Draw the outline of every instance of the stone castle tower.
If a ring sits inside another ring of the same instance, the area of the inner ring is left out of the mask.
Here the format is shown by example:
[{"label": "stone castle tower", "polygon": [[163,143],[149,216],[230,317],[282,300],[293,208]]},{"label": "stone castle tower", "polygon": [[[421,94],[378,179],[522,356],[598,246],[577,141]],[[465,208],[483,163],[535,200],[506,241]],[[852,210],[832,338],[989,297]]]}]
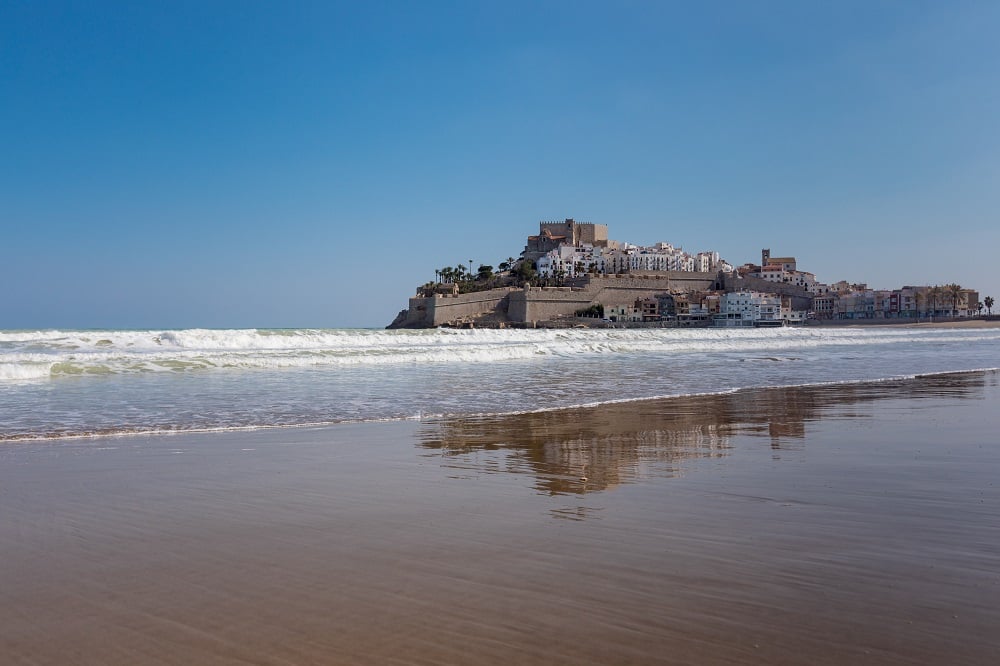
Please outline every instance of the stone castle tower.
[{"label": "stone castle tower", "polygon": [[576,246],[583,244],[589,244],[600,247],[606,247],[608,242],[608,225],[589,223],[577,223],[572,217],[561,222],[540,222],[540,235],[548,234],[554,237],[558,236],[564,238],[566,242]]},{"label": "stone castle tower", "polygon": [[608,247],[608,226],[603,224],[585,223],[580,223],[569,217],[561,222],[539,222],[539,235],[528,237],[526,246],[522,256],[529,260],[534,261],[549,251],[563,244],[577,245],[588,244],[598,247]]}]

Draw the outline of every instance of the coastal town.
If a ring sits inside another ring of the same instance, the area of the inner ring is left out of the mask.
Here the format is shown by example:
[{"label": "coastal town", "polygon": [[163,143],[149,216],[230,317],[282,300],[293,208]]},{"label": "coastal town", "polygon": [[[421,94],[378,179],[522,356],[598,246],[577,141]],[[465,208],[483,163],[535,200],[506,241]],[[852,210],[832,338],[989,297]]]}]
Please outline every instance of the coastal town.
[{"label": "coastal town", "polygon": [[608,239],[608,225],[567,220],[539,223],[539,234],[528,236],[523,252],[494,266],[482,264],[474,271],[472,262],[435,270],[435,279],[421,286],[388,328],[461,327],[669,326],[770,327],[843,323],[918,323],[992,315],[993,298],[958,284],[934,285],[908,285],[891,288],[875,288],[843,280],[832,283],[820,282],[814,273],[800,269],[794,256],[772,256],[770,249],[761,250],[760,263],[731,264],[713,251],[691,253],[664,241],[647,247]]}]

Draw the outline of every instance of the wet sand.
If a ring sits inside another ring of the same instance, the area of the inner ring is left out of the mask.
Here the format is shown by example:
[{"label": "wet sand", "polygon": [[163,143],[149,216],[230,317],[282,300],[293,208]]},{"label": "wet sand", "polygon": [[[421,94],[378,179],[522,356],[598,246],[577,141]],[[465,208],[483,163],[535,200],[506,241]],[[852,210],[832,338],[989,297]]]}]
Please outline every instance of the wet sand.
[{"label": "wet sand", "polygon": [[1000,377],[988,372],[863,385],[761,391],[505,417],[187,436],[142,437],[10,444],[0,448],[0,661],[5,664],[991,664],[1000,661]]}]

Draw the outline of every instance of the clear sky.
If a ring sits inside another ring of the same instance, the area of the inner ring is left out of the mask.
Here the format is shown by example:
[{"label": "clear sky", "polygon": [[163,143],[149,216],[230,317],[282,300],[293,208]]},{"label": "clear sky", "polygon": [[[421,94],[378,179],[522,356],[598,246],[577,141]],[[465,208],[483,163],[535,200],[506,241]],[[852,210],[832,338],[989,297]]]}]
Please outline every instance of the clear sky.
[{"label": "clear sky", "polygon": [[899,1],[569,2],[60,2],[0,1],[0,328],[67,327],[224,327],[385,326],[435,268],[467,261],[495,264],[519,252],[539,221],[566,218],[609,224],[611,238],[637,243],[671,242],[689,251],[713,249],[735,264],[758,259],[761,247],[796,258],[822,281],[863,281],[874,287],[957,282],[1000,298],[1000,2]]}]

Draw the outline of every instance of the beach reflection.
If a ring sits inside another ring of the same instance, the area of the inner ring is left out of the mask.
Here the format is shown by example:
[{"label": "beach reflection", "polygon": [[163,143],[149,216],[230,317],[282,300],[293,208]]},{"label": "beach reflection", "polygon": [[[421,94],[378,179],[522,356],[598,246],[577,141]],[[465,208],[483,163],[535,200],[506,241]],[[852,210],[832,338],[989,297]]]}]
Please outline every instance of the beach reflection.
[{"label": "beach reflection", "polygon": [[981,399],[986,385],[996,386],[996,373],[963,373],[870,383],[749,390],[726,394],[607,404],[595,407],[511,415],[434,420],[421,425],[421,446],[439,453],[456,476],[501,473],[529,474],[535,476],[534,487],[541,493],[556,495],[601,491],[649,477],[676,477],[693,461],[729,455],[735,434],[764,438],[774,452],[805,447],[810,423],[826,419],[871,418],[881,408],[892,409],[892,401],[905,400],[907,410],[920,406],[913,402],[924,398]]}]

